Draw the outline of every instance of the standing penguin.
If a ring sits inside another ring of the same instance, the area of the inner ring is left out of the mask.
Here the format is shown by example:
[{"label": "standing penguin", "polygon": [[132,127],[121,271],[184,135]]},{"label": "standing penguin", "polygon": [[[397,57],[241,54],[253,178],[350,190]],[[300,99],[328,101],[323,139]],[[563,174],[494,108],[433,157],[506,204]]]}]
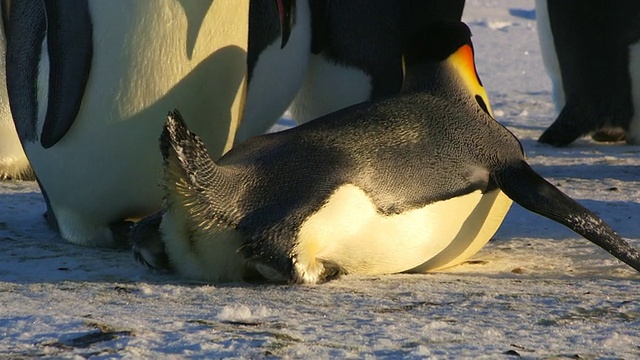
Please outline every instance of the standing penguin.
[{"label": "standing penguin", "polygon": [[271,281],[315,284],[343,273],[378,274],[412,271],[424,272],[458,264],[480,249],[494,234],[506,214],[512,199],[526,208],[571,228],[640,271],[640,255],[596,216],[544,180],[527,165],[518,139],[489,115],[486,97],[469,90],[481,88],[474,62],[469,29],[461,22],[432,23],[415,40],[425,43],[406,52],[406,78],[400,95],[352,106],[287,131],[256,137],[234,148],[214,163],[199,138],[189,131],[178,112],[170,113],[160,140],[165,169],[165,212],[160,219],[161,244],[137,237],[154,231],[133,228],[134,246],[138,259],[150,265],[165,264],[186,276],[214,281],[238,281],[257,274]]},{"label": "standing penguin", "polygon": [[292,117],[300,123],[308,121],[345,107],[365,101],[397,94],[401,89],[403,78],[403,52],[410,46],[415,46],[409,42],[412,35],[425,23],[436,20],[460,21],[465,0],[352,0],[348,1],[318,0],[311,2],[312,26],[312,53],[307,74],[303,85],[290,108]]},{"label": "standing penguin", "polygon": [[553,85],[553,96],[559,115],[553,124],[542,134],[538,141],[556,146],[566,146],[581,136],[593,133],[596,140],[625,140],[629,143],[640,144],[640,2],[633,0],[610,1],[604,0],[583,1],[577,0],[536,0],[537,23],[544,63]]},{"label": "standing penguin", "polygon": [[[235,139],[235,143],[240,143],[257,134],[263,134],[279,120],[293,100],[302,84],[309,63],[311,35],[311,17],[309,9],[309,0],[281,0],[275,1],[250,0],[248,52],[247,56],[248,74],[247,95],[242,120]],[[285,20],[285,15],[290,17]]]},{"label": "standing penguin", "polygon": [[157,134],[162,128],[161,118],[168,107],[180,106],[194,119],[189,123],[202,137],[213,157],[219,156],[233,144],[245,90],[248,17],[248,0],[176,0],[142,1],[116,0],[79,0],[57,1],[26,0],[11,2],[8,24],[7,77],[9,99],[18,134],[47,199],[53,225],[58,227],[63,238],[73,243],[90,246],[113,246],[126,228],[119,226],[124,219],[142,217],[161,208],[162,193],[157,184],[162,172],[161,161],[156,157]]},{"label": "standing penguin", "polygon": [[[6,84],[6,68],[5,64],[6,54],[6,38],[4,26],[0,26],[0,180],[10,179],[19,180],[29,180],[33,179],[33,173],[18,137],[10,110]],[[0,5],[0,20],[8,15],[7,10]]]}]

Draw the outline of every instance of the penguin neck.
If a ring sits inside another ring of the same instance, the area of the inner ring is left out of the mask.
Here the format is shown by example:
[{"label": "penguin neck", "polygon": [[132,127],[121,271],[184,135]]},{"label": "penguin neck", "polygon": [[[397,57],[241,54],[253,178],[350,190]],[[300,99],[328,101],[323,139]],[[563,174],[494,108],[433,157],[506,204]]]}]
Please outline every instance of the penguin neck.
[{"label": "penguin neck", "polygon": [[448,99],[455,99],[466,103],[472,100],[474,95],[469,92],[464,82],[453,68],[447,62],[441,62],[437,63],[419,63],[406,66],[404,79],[402,87],[402,93],[423,93],[435,96],[444,97]]}]

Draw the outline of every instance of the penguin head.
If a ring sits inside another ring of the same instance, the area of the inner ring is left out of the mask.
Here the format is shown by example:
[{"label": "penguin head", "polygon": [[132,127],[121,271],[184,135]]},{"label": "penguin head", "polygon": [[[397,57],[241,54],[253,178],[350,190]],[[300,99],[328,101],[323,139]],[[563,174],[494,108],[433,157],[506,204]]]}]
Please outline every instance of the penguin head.
[{"label": "penguin head", "polygon": [[[428,24],[408,42],[409,46],[404,52],[403,59],[405,75],[403,86],[403,91],[427,91],[431,93],[441,93],[447,96],[457,95],[461,93],[469,95],[472,102],[476,103],[488,114],[493,116],[486,90],[485,90],[475,67],[474,49],[471,39],[471,32],[466,24],[456,21],[436,21]],[[466,95],[464,99],[470,99]]]}]

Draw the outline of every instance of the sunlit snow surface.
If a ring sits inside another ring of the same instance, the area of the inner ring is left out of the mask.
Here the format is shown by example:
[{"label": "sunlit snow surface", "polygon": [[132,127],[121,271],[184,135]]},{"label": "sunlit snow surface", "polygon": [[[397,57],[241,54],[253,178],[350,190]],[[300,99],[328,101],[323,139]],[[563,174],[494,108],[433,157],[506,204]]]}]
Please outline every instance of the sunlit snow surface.
[{"label": "sunlit snow surface", "polygon": [[[134,264],[130,252],[76,247],[64,242],[46,227],[42,216],[45,206],[35,184],[26,182],[0,183],[0,358],[42,356],[111,358],[115,357],[304,358],[426,358],[495,358],[517,356],[528,358],[640,358],[640,276],[599,248],[557,224],[514,206],[494,240],[467,264],[438,274],[367,277],[346,276],[340,280],[317,286],[230,285],[216,286],[188,282],[170,275],[152,274]],[[584,139],[562,150],[538,145],[535,140],[555,117],[548,82],[538,47],[533,0],[468,0],[464,18],[474,33],[478,69],[491,98],[497,118],[521,139],[534,168],[564,191],[601,216],[636,247],[640,249],[640,147],[619,144],[601,145]]]}]

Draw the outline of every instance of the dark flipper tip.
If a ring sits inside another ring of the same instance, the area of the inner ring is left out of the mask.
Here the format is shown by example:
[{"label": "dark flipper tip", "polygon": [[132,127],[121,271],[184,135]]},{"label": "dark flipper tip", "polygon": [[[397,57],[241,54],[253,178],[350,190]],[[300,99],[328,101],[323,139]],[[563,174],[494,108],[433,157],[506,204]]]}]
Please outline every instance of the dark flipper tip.
[{"label": "dark flipper tip", "polygon": [[507,165],[497,171],[492,172],[492,176],[503,192],[515,202],[529,210],[564,225],[602,248],[633,268],[640,272],[640,253],[622,238],[608,225],[603,220],[581,205],[563,193],[541,177],[523,160],[515,164]]}]

